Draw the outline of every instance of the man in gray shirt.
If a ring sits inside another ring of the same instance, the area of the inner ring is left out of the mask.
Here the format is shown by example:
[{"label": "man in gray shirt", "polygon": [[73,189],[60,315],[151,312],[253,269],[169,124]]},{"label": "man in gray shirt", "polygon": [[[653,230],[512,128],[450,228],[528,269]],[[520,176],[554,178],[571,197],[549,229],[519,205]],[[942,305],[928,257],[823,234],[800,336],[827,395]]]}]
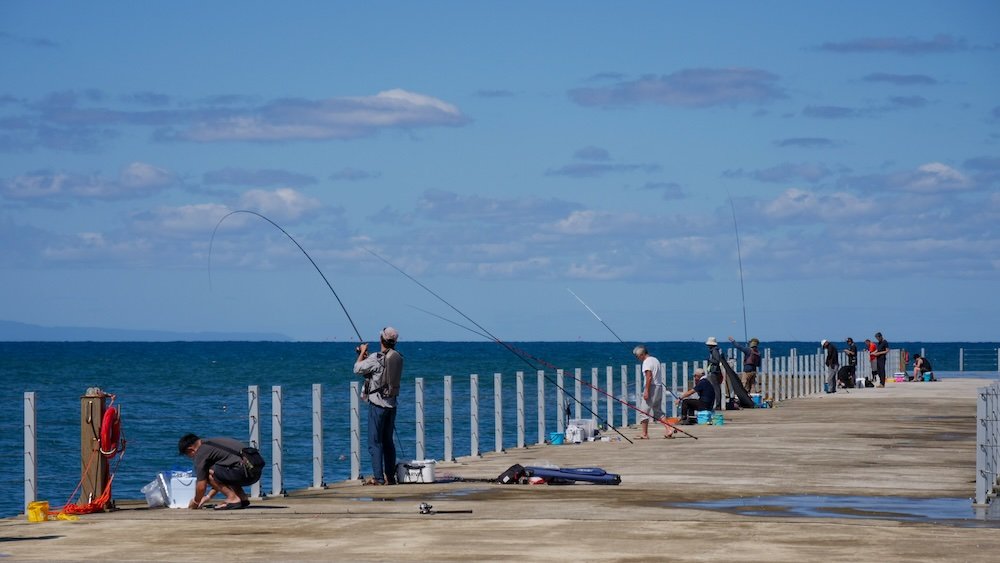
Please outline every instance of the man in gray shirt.
[{"label": "man in gray shirt", "polygon": [[398,394],[403,367],[403,357],[395,349],[399,334],[393,327],[386,327],[380,333],[381,350],[373,355],[368,355],[368,344],[364,343],[359,346],[357,359],[354,365],[354,373],[366,378],[361,398],[369,403],[368,430],[368,446],[374,476],[364,484],[377,485],[396,484],[396,453],[393,438]]}]

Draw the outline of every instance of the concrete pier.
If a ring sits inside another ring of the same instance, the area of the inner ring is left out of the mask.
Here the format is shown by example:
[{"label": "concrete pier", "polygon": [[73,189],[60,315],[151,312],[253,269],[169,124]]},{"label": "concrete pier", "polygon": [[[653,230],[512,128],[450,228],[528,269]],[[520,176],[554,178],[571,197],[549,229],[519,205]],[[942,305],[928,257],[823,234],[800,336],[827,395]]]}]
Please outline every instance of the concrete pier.
[{"label": "concrete pier", "polygon": [[[599,442],[558,446],[532,446],[437,465],[437,478],[494,479],[511,464],[541,465],[547,462],[566,467],[598,466],[623,476],[620,486],[572,485],[500,485],[474,481],[371,487],[351,482],[265,499],[239,511],[147,509],[144,504],[121,502],[117,512],[84,516],[78,521],[30,523],[23,518],[0,520],[0,556],[12,560],[324,560],[463,561],[467,560],[588,561],[645,560],[726,561],[995,561],[1000,550],[1000,522],[972,520],[972,501],[968,500],[969,520],[930,518],[908,521],[889,510],[868,512],[836,508],[820,516],[747,514],[675,504],[744,497],[751,505],[770,495],[799,495],[970,499],[974,494],[976,389],[984,380],[951,379],[940,382],[889,384],[883,389],[860,389],[787,401],[773,409],[726,411],[724,426],[683,426],[700,439],[681,437],[665,441],[659,427],[651,427],[651,440]],[[437,514],[420,514],[417,505],[430,502]],[[631,438],[639,433],[634,429],[620,429]]]}]

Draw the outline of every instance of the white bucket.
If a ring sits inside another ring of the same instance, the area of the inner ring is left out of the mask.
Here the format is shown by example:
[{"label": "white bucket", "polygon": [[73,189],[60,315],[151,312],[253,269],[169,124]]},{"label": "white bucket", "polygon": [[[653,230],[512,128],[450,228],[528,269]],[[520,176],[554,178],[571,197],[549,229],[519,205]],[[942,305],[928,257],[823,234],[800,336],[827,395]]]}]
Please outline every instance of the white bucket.
[{"label": "white bucket", "polygon": [[396,467],[396,475],[398,483],[431,483],[435,482],[435,472],[436,460],[429,459],[423,460],[413,460],[408,463],[398,463]]}]

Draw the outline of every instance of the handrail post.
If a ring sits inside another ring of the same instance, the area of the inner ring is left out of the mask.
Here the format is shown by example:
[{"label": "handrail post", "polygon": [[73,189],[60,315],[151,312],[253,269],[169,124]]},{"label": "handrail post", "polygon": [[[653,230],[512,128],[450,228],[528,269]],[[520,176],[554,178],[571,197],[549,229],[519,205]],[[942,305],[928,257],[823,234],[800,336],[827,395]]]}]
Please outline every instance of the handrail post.
[{"label": "handrail post", "polygon": [[36,392],[24,392],[24,510],[27,515],[29,504],[37,500],[37,431]]},{"label": "handrail post", "polygon": [[[248,401],[249,445],[260,450],[260,412],[259,389],[259,385],[248,385]],[[258,499],[262,498],[262,490],[261,481],[259,480],[250,487],[250,498],[254,499]]]},{"label": "handrail post", "polygon": [[504,452],[503,443],[503,426],[502,403],[502,377],[500,373],[494,373],[494,415],[495,437],[495,450],[498,454]]},{"label": "handrail post", "polygon": [[360,425],[360,382],[353,380],[350,384],[350,453],[351,471],[350,476],[351,480],[355,480],[360,479],[361,473],[361,469]]},{"label": "handrail post", "polygon": [[453,450],[453,423],[452,412],[453,408],[452,403],[453,398],[452,393],[452,376],[446,375],[444,379],[444,461],[455,461]]},{"label": "handrail post", "polygon": [[271,450],[272,460],[272,496],[285,496],[285,491],[283,485],[283,443],[282,426],[283,422],[282,407],[282,390],[281,386],[272,386],[272,446]]},{"label": "handrail post", "polygon": [[523,371],[517,371],[516,373],[517,427],[517,448],[525,448],[525,408],[524,385],[524,376]]},{"label": "handrail post", "polygon": [[415,460],[425,460],[424,409],[424,378],[415,378],[415,396],[414,400],[415,406]]},{"label": "handrail post", "polygon": [[478,375],[473,373],[470,377],[470,428],[471,432],[470,449],[470,456],[477,457],[480,455],[479,446],[479,425],[478,402]]},{"label": "handrail post", "polygon": [[312,412],[313,434],[313,489],[322,489],[326,487],[323,477],[323,465],[324,461],[323,450],[322,390],[322,384],[312,384]]}]

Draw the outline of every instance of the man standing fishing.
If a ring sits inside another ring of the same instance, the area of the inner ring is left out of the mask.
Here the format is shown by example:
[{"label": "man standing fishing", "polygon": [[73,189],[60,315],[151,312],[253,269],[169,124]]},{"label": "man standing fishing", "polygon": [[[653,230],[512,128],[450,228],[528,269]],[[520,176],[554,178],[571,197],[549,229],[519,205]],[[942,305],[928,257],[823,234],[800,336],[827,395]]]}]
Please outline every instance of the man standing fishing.
[{"label": "man standing fishing", "polygon": [[837,372],[839,368],[839,361],[838,350],[834,344],[826,339],[821,340],[821,346],[826,352],[824,363],[827,369],[826,387],[826,393],[836,393],[837,387]]},{"label": "man standing fishing", "polygon": [[889,352],[889,342],[883,338],[882,332],[876,332],[875,335],[877,342],[876,349],[872,355],[875,357],[876,365],[876,372],[879,379],[879,383],[878,387],[884,388],[886,379],[886,366],[887,356]]},{"label": "man standing fishing", "polygon": [[715,337],[709,337],[706,341],[706,345],[708,349],[708,373],[707,377],[714,389],[714,410],[722,410],[722,389],[723,373],[722,362],[725,361],[718,346],[718,343]]},{"label": "man standing fishing", "polygon": [[375,485],[396,484],[396,453],[393,439],[398,395],[403,367],[403,356],[395,350],[398,337],[397,329],[386,327],[380,333],[381,350],[373,355],[368,355],[368,343],[363,343],[357,349],[358,353],[353,372],[365,378],[361,398],[369,403],[368,430],[368,447],[374,476],[364,484]]},{"label": "man standing fishing", "polygon": [[[648,439],[648,425],[651,419],[666,424],[666,418],[662,407],[664,391],[664,383],[660,363],[658,359],[650,355],[645,345],[639,344],[633,350],[633,354],[641,363],[644,384],[641,408],[650,415],[641,414],[642,419],[640,423],[642,432],[638,439]],[[673,438],[673,431],[671,430],[664,434],[664,438]]]},{"label": "man standing fishing", "polygon": [[761,356],[759,352],[759,341],[756,337],[749,339],[748,346],[744,346],[739,343],[730,335],[729,340],[734,346],[738,350],[743,354],[743,370],[741,374],[741,381],[744,388],[748,393],[752,393],[756,385],[757,373],[761,365]]}]

